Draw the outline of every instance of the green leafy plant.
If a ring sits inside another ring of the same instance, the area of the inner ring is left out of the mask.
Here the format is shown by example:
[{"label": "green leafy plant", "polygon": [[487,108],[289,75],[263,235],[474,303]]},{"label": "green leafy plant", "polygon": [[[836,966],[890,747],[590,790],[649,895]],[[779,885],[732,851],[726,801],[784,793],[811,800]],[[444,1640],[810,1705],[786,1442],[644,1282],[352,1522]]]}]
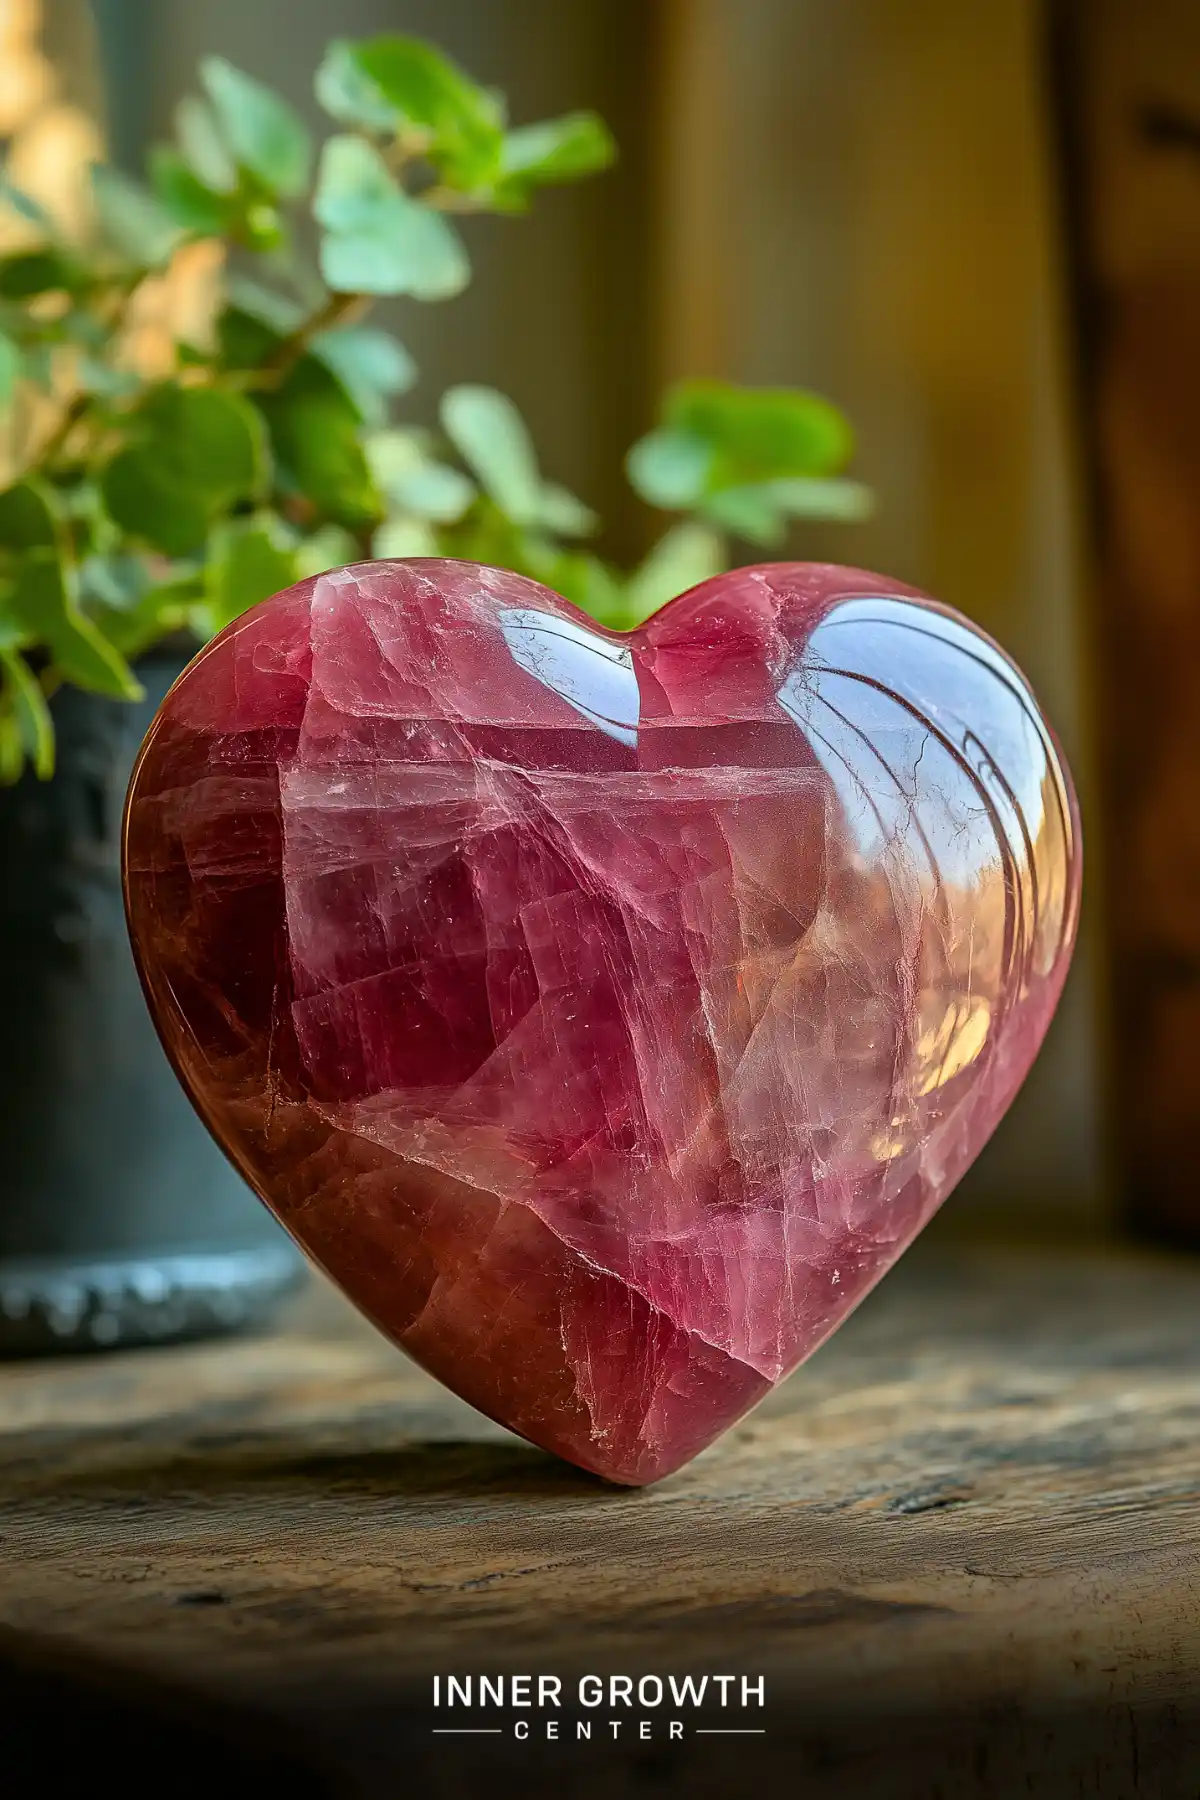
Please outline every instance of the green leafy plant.
[{"label": "green leafy plant", "polygon": [[[144,184],[106,165],[92,169],[94,229],[86,242],[67,241],[37,203],[0,178],[0,206],[21,218],[29,241],[0,259],[0,406],[13,465],[0,498],[0,780],[53,772],[54,734],[47,702],[62,682],[123,699],[138,697],[137,657],[178,632],[202,641],[272,592],[305,575],[367,556],[453,555],[514,568],[554,586],[609,626],[629,629],[680,590],[728,565],[734,542],[776,547],[792,519],[861,517],[866,490],[841,476],[853,446],[848,424],[832,405],[800,390],[745,390],[715,381],[684,382],[665,397],[658,425],[629,452],[628,476],[643,500],[675,516],[640,568],[621,572],[587,547],[599,524],[583,501],[545,476],[515,403],[488,387],[458,385],[442,396],[436,433],[401,423],[394,410],[417,376],[404,345],[365,319],[378,297],[449,300],[467,285],[471,266],[460,222],[471,213],[521,214],[540,188],[600,172],[615,155],[607,127],[589,112],[512,128],[502,100],[415,38],[333,43],[316,77],[316,98],[337,127],[317,150],[304,123],[278,95],[217,57],[200,65],[200,90],[177,108],[175,141],[152,150]],[[146,299],[173,282],[206,245],[219,278],[205,328],[174,329],[164,358],[138,355]],[[316,268],[300,252],[297,225],[305,208],[316,222]]]}]

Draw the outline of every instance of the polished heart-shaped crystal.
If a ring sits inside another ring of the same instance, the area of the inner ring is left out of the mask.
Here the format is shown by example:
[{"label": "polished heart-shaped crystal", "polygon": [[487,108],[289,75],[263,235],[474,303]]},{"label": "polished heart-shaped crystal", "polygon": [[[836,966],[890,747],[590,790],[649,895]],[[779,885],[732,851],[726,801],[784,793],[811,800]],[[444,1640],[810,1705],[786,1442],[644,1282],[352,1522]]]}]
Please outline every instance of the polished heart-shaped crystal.
[{"label": "polished heart-shaped crystal", "polygon": [[528,1439],[619,1483],[642,1484],[679,1467],[727,1428],[827,1337],[900,1254],[976,1156],[1026,1076],[1056,1005],[1074,940],[1079,890],[1078,822],[1069,777],[1026,680],[992,641],[947,608],[878,575],[818,564],[745,568],[694,588],[630,635],[612,633],[529,579],[465,563],[362,563],[298,585],[243,616],[198,656],[167,697],[136,766],[126,820],[126,892],[131,933],[150,1006],[178,1074],[213,1135],[302,1246],[385,1333],[469,1402]]}]

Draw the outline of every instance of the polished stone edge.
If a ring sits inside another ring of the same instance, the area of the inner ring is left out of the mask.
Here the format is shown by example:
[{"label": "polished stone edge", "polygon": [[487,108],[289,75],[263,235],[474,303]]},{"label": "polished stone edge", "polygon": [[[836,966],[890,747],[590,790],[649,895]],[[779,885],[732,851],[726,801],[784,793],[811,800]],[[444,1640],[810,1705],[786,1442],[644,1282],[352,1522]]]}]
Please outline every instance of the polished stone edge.
[{"label": "polished stone edge", "polygon": [[302,1280],[305,1264],[289,1243],[233,1249],[210,1248],[84,1260],[74,1257],[0,1260],[0,1356],[70,1353],[163,1344],[234,1331],[259,1321]]}]

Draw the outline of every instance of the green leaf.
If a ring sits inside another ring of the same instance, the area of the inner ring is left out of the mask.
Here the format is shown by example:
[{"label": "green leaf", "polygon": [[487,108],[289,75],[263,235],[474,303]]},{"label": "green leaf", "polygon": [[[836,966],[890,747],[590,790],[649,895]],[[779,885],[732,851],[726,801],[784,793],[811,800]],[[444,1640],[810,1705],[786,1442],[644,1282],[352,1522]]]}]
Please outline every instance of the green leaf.
[{"label": "green leaf", "polygon": [[226,307],[217,320],[217,333],[221,362],[226,369],[244,372],[258,368],[281,344],[287,328],[277,329],[253,308],[241,303],[242,295],[238,294],[239,304]]},{"label": "green leaf", "polygon": [[37,549],[30,551],[18,566],[10,603],[13,612],[46,648],[63,675],[77,686],[117,698],[140,699],[143,692],[124,659],[80,609],[71,590],[69,575],[55,550]]},{"label": "green leaf", "polygon": [[168,382],[153,392],[131,422],[135,439],[112,459],[101,476],[102,494],[110,516],[126,531],[171,555],[185,555],[200,546],[212,518],[225,507],[258,491],[264,480],[265,448],[263,424],[255,408],[243,397],[218,389],[185,388]]},{"label": "green leaf", "polygon": [[399,127],[415,127],[424,138],[423,151],[448,184],[468,191],[489,185],[499,172],[503,143],[503,117],[495,96],[477,85],[436,49],[418,39],[390,34],[353,46],[351,53],[359,71],[394,110]]},{"label": "green leaf", "polygon": [[784,539],[786,517],[854,521],[869,517],[873,505],[870,490],[863,484],[843,479],[792,477],[721,490],[703,499],[698,511],[718,525],[762,546],[777,547]]},{"label": "green leaf", "polygon": [[431,457],[424,433],[393,430],[373,432],[366,440],[367,459],[378,488],[409,524],[415,519],[446,524],[459,521],[477,497],[476,487],[463,473]]},{"label": "green leaf", "polygon": [[388,416],[388,400],[409,390],[415,383],[417,372],[411,357],[402,344],[387,331],[365,326],[352,326],[325,332],[312,340],[311,352],[332,370],[355,402],[364,420],[373,424],[382,424]]},{"label": "green leaf", "polygon": [[531,573],[595,618],[600,623],[616,629],[625,629],[628,613],[628,605],[620,579],[614,570],[589,552],[565,551],[545,562],[535,558],[536,567]]},{"label": "green leaf", "polygon": [[209,236],[223,234],[236,214],[229,198],[205,186],[174,147],[162,145],[152,148],[149,157],[150,178],[156,195],[164,210],[180,230]]},{"label": "green leaf", "polygon": [[192,610],[203,599],[203,586],[199,576],[187,575],[145,589],[135,605],[123,609],[99,607],[93,616],[98,629],[109,643],[125,658],[131,660],[139,656],[166,635],[182,631],[188,627]]},{"label": "green leaf", "polygon": [[262,427],[254,407],[242,396],[223,390],[180,386],[166,382],[150,394],[137,418],[167,470],[177,479],[218,503],[248,496],[260,487],[264,478],[265,448]]},{"label": "green leaf", "polygon": [[155,268],[166,262],[182,237],[180,225],[155,196],[120,171],[105,164],[93,164],[91,170],[92,189],[100,231],[105,241],[123,257],[139,267]]},{"label": "green leaf", "polygon": [[151,585],[150,577],[144,561],[139,557],[122,553],[95,554],[85,559],[79,572],[81,598],[85,605],[92,603],[115,611],[128,612],[135,609]]},{"label": "green leaf", "polygon": [[869,487],[857,481],[834,478],[793,478],[778,480],[770,484],[770,493],[775,503],[788,515],[796,518],[825,519],[853,522],[870,517],[873,510],[873,496]]},{"label": "green leaf", "polygon": [[845,417],[829,402],[801,390],[741,388],[719,381],[690,381],[679,384],[667,396],[662,422],[668,430],[685,433],[710,445],[714,453],[707,484],[710,492],[729,487],[741,487],[781,477],[830,475],[846,463],[853,449],[853,436]]},{"label": "green leaf", "polygon": [[383,510],[360,439],[361,415],[334,372],[314,356],[306,355],[297,362],[278,391],[261,395],[257,402],[269,427],[276,458],[287,481],[333,522],[354,531],[378,520]]},{"label": "green leaf", "polygon": [[238,186],[237,168],[211,106],[198,97],[188,95],[180,101],[175,112],[176,137],[183,161],[198,183],[217,196],[233,196]]},{"label": "green leaf", "polygon": [[0,332],[0,408],[6,407],[10,403],[15,386],[22,369],[22,357],[19,347],[6,335]]},{"label": "green leaf", "polygon": [[25,768],[25,753],[19,721],[10,705],[0,706],[0,785],[13,786],[21,779]]},{"label": "green leaf", "polygon": [[436,131],[474,121],[496,124],[493,100],[439,51],[421,39],[397,34],[388,34],[349,46],[356,66],[402,120]]},{"label": "green leaf", "polygon": [[496,390],[476,385],[462,385],[449,389],[443,397],[439,414],[448,437],[502,513],[520,526],[537,522],[542,504],[542,486],[532,439],[514,403]]},{"label": "green leaf", "polygon": [[[377,520],[383,508],[368,468],[360,436],[362,416],[354,399],[327,363],[307,352],[292,368],[279,388],[255,395],[257,407],[267,425],[284,487],[308,498],[337,525],[356,530]],[[283,342],[282,334],[242,307],[229,307],[217,322],[223,364],[232,369],[257,369]]]},{"label": "green leaf", "polygon": [[694,521],[684,521],[674,526],[659,539],[629,581],[626,595],[629,627],[640,623],[672,599],[722,571],[726,565],[722,538],[709,527]]},{"label": "green leaf", "polygon": [[466,286],[470,270],[464,246],[450,221],[404,194],[374,146],[359,138],[341,134],[329,140],[323,149],[313,210],[324,231],[320,252],[321,275],[334,292],[392,295],[406,294],[425,301],[450,297]]},{"label": "green leaf", "polygon": [[350,533],[337,526],[325,526],[300,543],[296,551],[296,579],[304,579],[341,566],[355,559],[358,553],[358,546]]},{"label": "green leaf", "polygon": [[61,524],[59,507],[55,489],[31,476],[0,493],[0,546],[17,551],[57,547]]},{"label": "green leaf", "polygon": [[211,635],[216,633],[253,606],[292,584],[298,578],[294,548],[275,519],[249,523],[231,522],[214,533],[207,565],[206,600],[196,620]]},{"label": "green leaf", "polygon": [[259,361],[302,321],[305,311],[297,300],[238,272],[228,279],[226,289],[235,311],[240,309],[275,335],[275,343],[269,343],[260,333],[255,340],[260,347],[244,366],[253,366],[254,361]]},{"label": "green leaf", "polygon": [[466,284],[468,270],[455,242],[453,231],[440,217],[406,201],[404,219],[397,210],[390,227],[371,232],[326,234],[320,246],[320,266],[324,279],[335,292],[382,296],[407,294],[427,301],[450,297]]},{"label": "green leaf", "polygon": [[0,259],[0,297],[15,300],[25,300],[47,292],[72,291],[84,284],[85,277],[79,265],[65,253],[53,247],[19,252]]},{"label": "green leaf", "polygon": [[126,447],[112,458],[101,474],[101,489],[108,514],[122,530],[171,556],[184,556],[198,550],[207,536],[212,507],[208,496],[185,485],[163,465],[154,447],[144,444]]},{"label": "green leaf", "polygon": [[596,514],[566,488],[551,482],[542,485],[536,522],[538,526],[558,536],[571,537],[586,537],[598,529],[599,521]]},{"label": "green leaf", "polygon": [[[512,568],[520,572],[535,573],[529,566],[529,534],[506,517],[487,496],[483,495],[456,526],[444,527],[440,535],[443,555],[491,566]],[[554,553],[553,546],[542,546],[550,555]]]},{"label": "green leaf", "polygon": [[700,509],[703,516],[720,527],[763,547],[776,548],[782,543],[786,534],[784,515],[772,496],[770,483],[729,488],[707,497]]},{"label": "green leaf", "polygon": [[389,488],[389,496],[403,512],[435,523],[451,523],[461,518],[476,497],[476,489],[473,483],[458,470],[440,463],[428,462],[396,476]]},{"label": "green leaf", "polygon": [[368,432],[363,441],[369,467],[380,492],[390,497],[394,483],[435,459],[431,434],[420,429],[390,428]]},{"label": "green leaf", "polygon": [[632,486],[643,500],[665,510],[685,510],[694,507],[706,490],[714,458],[713,446],[691,432],[661,429],[648,434],[632,447],[626,458],[626,470]]},{"label": "green leaf", "polygon": [[0,667],[3,673],[5,699],[17,726],[22,750],[32,762],[35,772],[40,779],[49,779],[54,772],[55,754],[54,727],[42,688],[22,655],[14,649],[0,648]]},{"label": "green leaf", "polygon": [[437,540],[428,522],[400,516],[386,521],[376,530],[372,540],[372,553],[374,557],[387,560],[437,556],[439,548]]},{"label": "green leaf", "polygon": [[0,648],[6,649],[27,647],[32,640],[32,635],[21,620],[11,611],[12,587],[11,580],[6,586],[0,587]]},{"label": "green leaf", "polygon": [[393,131],[397,121],[396,109],[385,99],[376,85],[366,74],[356,58],[353,45],[343,39],[330,43],[315,78],[314,91],[319,104],[338,122],[369,132]]},{"label": "green leaf", "polygon": [[298,115],[282,98],[220,57],[205,57],[200,66],[200,78],[212,104],[223,136],[238,164],[259,180],[268,191],[290,199],[299,196],[308,184],[312,145],[307,130]]},{"label": "green leaf", "polygon": [[616,144],[604,121],[592,112],[575,112],[561,118],[521,127],[504,135],[496,193],[498,200],[522,201],[535,186],[574,181],[607,168],[616,158]]}]

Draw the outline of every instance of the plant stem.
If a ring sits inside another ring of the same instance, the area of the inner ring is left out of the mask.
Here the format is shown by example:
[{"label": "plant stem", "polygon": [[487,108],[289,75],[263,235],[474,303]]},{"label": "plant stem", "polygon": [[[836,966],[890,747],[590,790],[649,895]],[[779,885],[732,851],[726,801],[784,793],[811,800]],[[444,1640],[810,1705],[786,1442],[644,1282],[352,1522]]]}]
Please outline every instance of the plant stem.
[{"label": "plant stem", "polygon": [[[51,469],[67,443],[73,430],[85,417],[95,396],[81,389],[67,402],[56,426],[38,450],[35,464]],[[148,276],[140,271],[116,285],[114,301],[108,318],[103,321],[110,346],[127,322],[134,298]]]},{"label": "plant stem", "polygon": [[76,425],[80,423],[86,414],[92,398],[91,394],[81,390],[72,396],[51,433],[38,450],[36,462],[49,468],[61,453]]},{"label": "plant stem", "polygon": [[291,333],[285,337],[255,373],[256,378],[252,385],[278,386],[304,354],[313,338],[337,325],[361,316],[372,304],[371,297],[358,294],[336,292],[329,295],[321,305]]}]

